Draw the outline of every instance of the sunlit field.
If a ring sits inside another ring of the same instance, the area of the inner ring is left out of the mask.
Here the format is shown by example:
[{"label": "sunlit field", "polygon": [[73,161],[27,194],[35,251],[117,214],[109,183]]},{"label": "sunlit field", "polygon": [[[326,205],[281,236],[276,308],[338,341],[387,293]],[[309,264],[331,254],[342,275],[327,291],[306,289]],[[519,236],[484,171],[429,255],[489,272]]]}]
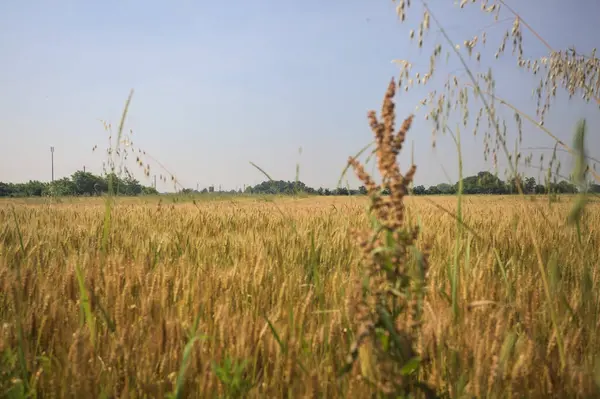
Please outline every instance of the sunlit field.
[{"label": "sunlit field", "polygon": [[[21,320],[23,357],[31,374],[27,385],[43,397],[163,397],[176,390],[178,377],[185,397],[368,397],[373,391],[357,364],[348,374],[339,377],[355,337],[351,312],[362,267],[353,229],[368,227],[367,197],[323,197],[291,198],[232,197],[207,200],[184,197],[148,198],[116,198],[106,242],[102,242],[106,204],[102,198],[47,200],[0,200],[0,395],[17,395],[22,386],[17,319]],[[427,363],[421,371],[424,380],[443,393],[483,397],[513,393],[514,397],[570,394],[587,395],[597,388],[583,366],[597,359],[600,347],[596,332],[600,330],[598,304],[588,300],[599,284],[600,206],[594,201],[586,207],[579,241],[576,229],[565,222],[574,198],[562,196],[550,203],[547,196],[527,197],[463,197],[464,235],[457,241],[456,197],[407,197],[408,220],[421,225],[419,244],[430,244],[429,269],[419,345]],[[534,237],[541,251],[557,313],[567,371],[561,371],[558,346],[533,243]],[[454,256],[459,258],[458,279],[454,294],[451,285]],[[529,214],[535,234],[524,227],[524,213]]]}]

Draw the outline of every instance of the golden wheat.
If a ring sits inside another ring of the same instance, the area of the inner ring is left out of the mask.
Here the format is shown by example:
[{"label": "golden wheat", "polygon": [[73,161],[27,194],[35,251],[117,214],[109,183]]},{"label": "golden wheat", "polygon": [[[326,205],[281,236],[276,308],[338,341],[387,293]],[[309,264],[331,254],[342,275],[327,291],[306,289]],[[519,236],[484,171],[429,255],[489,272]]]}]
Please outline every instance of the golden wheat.
[{"label": "golden wheat", "polygon": [[[271,203],[252,199],[161,205],[151,200],[123,200],[114,210],[108,254],[104,260],[99,250],[102,232],[103,203],[90,198],[50,205],[18,203],[15,210],[25,252],[21,250],[16,224],[11,219],[10,201],[0,201],[0,299],[2,373],[0,389],[6,393],[18,383],[17,341],[12,292],[17,287],[23,294],[22,316],[26,358],[32,384],[45,397],[157,397],[173,390],[190,329],[197,317],[201,339],[193,346],[184,386],[190,397],[209,397],[216,393],[256,397],[282,397],[293,391],[295,396],[364,397],[373,389],[355,373],[344,379],[336,377],[354,340],[347,302],[355,280],[360,276],[360,254],[348,232],[365,227],[367,200],[352,198],[275,199],[281,212]],[[422,240],[431,244],[427,287],[429,292],[421,329],[423,353],[430,358],[423,375],[430,384],[455,395],[458,390],[477,396],[495,395],[538,396],[593,393],[594,384],[587,372],[598,353],[596,302],[584,303],[586,292],[598,286],[600,231],[599,204],[590,204],[583,227],[586,250],[580,250],[575,232],[564,224],[570,207],[566,200],[547,208],[540,199],[527,205],[548,263],[560,271],[552,283],[558,298],[563,294],[567,302],[561,305],[562,329],[569,362],[567,371],[559,370],[555,342],[529,234],[525,231],[513,197],[464,197],[465,222],[479,234],[466,236],[461,245],[462,262],[459,302],[466,316],[453,324],[449,305],[448,258],[455,245],[455,219],[438,208],[453,208],[456,198],[407,198],[408,223],[422,222]],[[82,267],[96,329],[94,345],[82,310],[75,266]],[[223,374],[239,376],[237,385],[219,380]],[[22,271],[20,288],[13,272],[18,265]],[[233,365],[248,361],[237,375]],[[585,280],[583,264],[592,268]]]}]

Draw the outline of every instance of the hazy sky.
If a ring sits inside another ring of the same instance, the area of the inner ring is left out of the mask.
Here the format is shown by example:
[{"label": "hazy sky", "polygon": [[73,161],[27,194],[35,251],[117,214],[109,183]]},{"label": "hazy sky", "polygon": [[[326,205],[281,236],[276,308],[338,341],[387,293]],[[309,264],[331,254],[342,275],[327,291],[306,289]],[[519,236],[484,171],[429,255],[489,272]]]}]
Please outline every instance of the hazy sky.
[{"label": "hazy sky", "polygon": [[[441,43],[448,49],[433,21],[423,50],[409,40],[409,29],[416,28],[423,12],[421,2],[413,0],[408,21],[401,25],[395,14],[395,4],[388,0],[302,1],[298,2],[257,0],[249,1],[74,1],[35,2],[7,0],[0,2],[0,181],[50,180],[50,145],[55,147],[55,178],[66,177],[85,165],[88,171],[101,172],[108,138],[99,119],[117,124],[130,88],[135,90],[126,127],[133,130],[134,147],[144,149],[168,168],[187,187],[214,185],[229,189],[259,183],[265,178],[248,161],[257,163],[275,179],[294,180],[298,161],[301,180],[311,186],[335,186],[349,156],[373,139],[365,116],[369,109],[379,109],[389,79],[400,71],[390,60],[407,59],[415,65],[413,72],[426,73],[433,44]],[[492,60],[500,38],[511,25],[505,11],[497,24],[474,3],[461,11],[451,0],[434,0],[430,5],[456,44],[488,28],[488,45],[481,50],[484,61],[474,71],[485,71],[493,65],[499,93],[534,116],[535,104],[531,93],[539,80],[518,69],[509,44],[504,59]],[[593,0],[540,0],[508,1],[555,49],[574,46],[585,53],[598,46],[600,2]],[[431,124],[420,110],[409,136],[404,161],[410,160],[410,141],[414,141],[418,184],[429,185],[447,181],[444,168],[452,180],[457,177],[456,151],[449,136],[440,138],[435,152],[431,147]],[[576,99],[571,102],[557,101],[545,126],[570,143],[574,124],[582,117],[587,117],[590,129],[587,145],[594,156],[600,157],[599,108]],[[463,74],[453,53],[447,66],[440,62],[437,77],[427,87],[401,93],[397,98],[398,120],[407,116],[430,89],[441,89],[448,72]],[[492,168],[483,158],[483,136],[473,137],[471,130],[464,132],[465,174]],[[553,146],[552,139],[525,121],[523,147]],[[524,41],[526,56],[539,57],[547,51],[527,30]],[[152,174],[164,173],[153,161]],[[160,190],[169,190],[172,184],[161,184]]]}]

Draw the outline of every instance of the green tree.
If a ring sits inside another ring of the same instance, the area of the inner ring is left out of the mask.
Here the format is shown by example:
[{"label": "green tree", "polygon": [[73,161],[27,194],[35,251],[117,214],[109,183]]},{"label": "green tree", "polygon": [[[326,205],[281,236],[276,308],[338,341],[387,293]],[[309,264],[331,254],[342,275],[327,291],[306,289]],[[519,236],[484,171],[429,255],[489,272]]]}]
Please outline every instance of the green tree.
[{"label": "green tree", "polygon": [[535,193],[536,185],[537,185],[536,180],[536,179],[532,177],[529,177],[525,179],[525,189],[526,193]]},{"label": "green tree", "polygon": [[1,182],[0,183],[0,197],[8,197],[12,193],[12,189],[9,184]]},{"label": "green tree", "polygon": [[76,194],[77,190],[75,183],[68,177],[63,178],[52,182],[48,185],[47,191],[48,195],[59,196],[72,196]]},{"label": "green tree", "polygon": [[94,195],[98,191],[102,192],[104,187],[106,186],[104,180],[100,177],[93,174],[89,172],[77,171],[70,177],[75,186],[75,194],[80,195]]},{"label": "green tree", "polygon": [[454,194],[456,191],[455,187],[453,185],[446,183],[441,183],[436,186],[440,194]]},{"label": "green tree", "polygon": [[157,190],[153,187],[146,186],[142,186],[142,189],[141,194],[144,195],[155,195],[159,194]]},{"label": "green tree", "polygon": [[123,192],[125,195],[134,196],[141,194],[143,186],[141,185],[139,181],[134,178],[130,176],[129,176],[122,180],[123,188]]},{"label": "green tree", "polygon": [[426,194],[429,195],[437,195],[442,194],[437,186],[431,186],[426,190]]},{"label": "green tree", "polygon": [[541,184],[537,184],[535,187],[535,191],[534,189],[535,194],[543,194],[547,191],[546,190],[545,186]]},{"label": "green tree", "polygon": [[414,195],[422,195],[426,194],[426,189],[423,185],[419,185],[419,186],[414,187],[413,192]]}]

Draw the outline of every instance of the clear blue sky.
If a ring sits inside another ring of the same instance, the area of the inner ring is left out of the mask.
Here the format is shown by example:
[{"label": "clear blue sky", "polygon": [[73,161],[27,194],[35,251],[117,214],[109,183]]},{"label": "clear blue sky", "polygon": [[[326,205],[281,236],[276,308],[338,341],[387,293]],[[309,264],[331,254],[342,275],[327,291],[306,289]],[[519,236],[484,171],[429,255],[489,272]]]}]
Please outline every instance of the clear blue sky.
[{"label": "clear blue sky", "polygon": [[[431,46],[441,39],[433,25],[422,51],[408,39],[409,30],[416,27],[423,11],[419,1],[412,1],[408,23],[399,24],[391,0],[353,0],[339,1],[305,0],[301,2],[255,0],[250,2],[202,1],[78,1],[32,2],[9,0],[0,3],[0,181],[50,180],[50,146],[55,146],[55,177],[68,176],[85,165],[88,171],[100,172],[108,137],[98,119],[117,123],[130,88],[135,91],[126,127],[133,130],[134,146],[145,150],[171,170],[186,187],[220,185],[228,189],[259,183],[265,178],[248,163],[254,161],[277,179],[294,180],[296,163],[300,161],[300,179],[311,186],[335,186],[348,158],[372,139],[365,115],[370,108],[379,110],[387,82],[399,72],[391,59],[407,59],[416,65],[414,71],[427,72]],[[556,0],[508,1],[557,49],[575,45],[584,53],[599,45],[599,1],[579,0],[569,3]],[[418,170],[416,183],[428,185],[447,181],[441,165],[453,180],[457,177],[456,152],[449,137],[440,138],[435,152],[431,147],[431,126],[420,110],[408,139],[414,141]],[[590,129],[587,146],[596,157],[600,156],[599,108],[576,99],[570,104],[562,100],[556,103],[546,126],[569,143],[575,122],[587,116]],[[492,17],[479,11],[478,3],[460,11],[451,0],[434,0],[431,6],[455,42],[461,43],[492,23]],[[533,115],[535,106],[530,93],[538,81],[518,69],[508,47],[504,60],[483,63],[495,67],[499,93]],[[466,174],[492,167],[482,159],[483,138],[467,134],[464,143]],[[428,91],[420,89],[397,96],[399,119],[411,112]],[[485,58],[492,59],[500,36],[512,23],[505,21],[489,29],[487,47],[481,51]],[[550,146],[554,143],[526,121],[523,146]],[[525,36],[525,54],[533,57],[545,54],[545,48],[527,32]],[[442,77],[459,67],[453,54],[449,65],[440,65],[439,78],[429,88],[442,90]],[[402,160],[409,160],[410,141]],[[162,184],[158,189],[171,190],[172,184]],[[92,153],[93,145],[99,145],[99,152]],[[162,173],[154,163],[153,172]]]}]

